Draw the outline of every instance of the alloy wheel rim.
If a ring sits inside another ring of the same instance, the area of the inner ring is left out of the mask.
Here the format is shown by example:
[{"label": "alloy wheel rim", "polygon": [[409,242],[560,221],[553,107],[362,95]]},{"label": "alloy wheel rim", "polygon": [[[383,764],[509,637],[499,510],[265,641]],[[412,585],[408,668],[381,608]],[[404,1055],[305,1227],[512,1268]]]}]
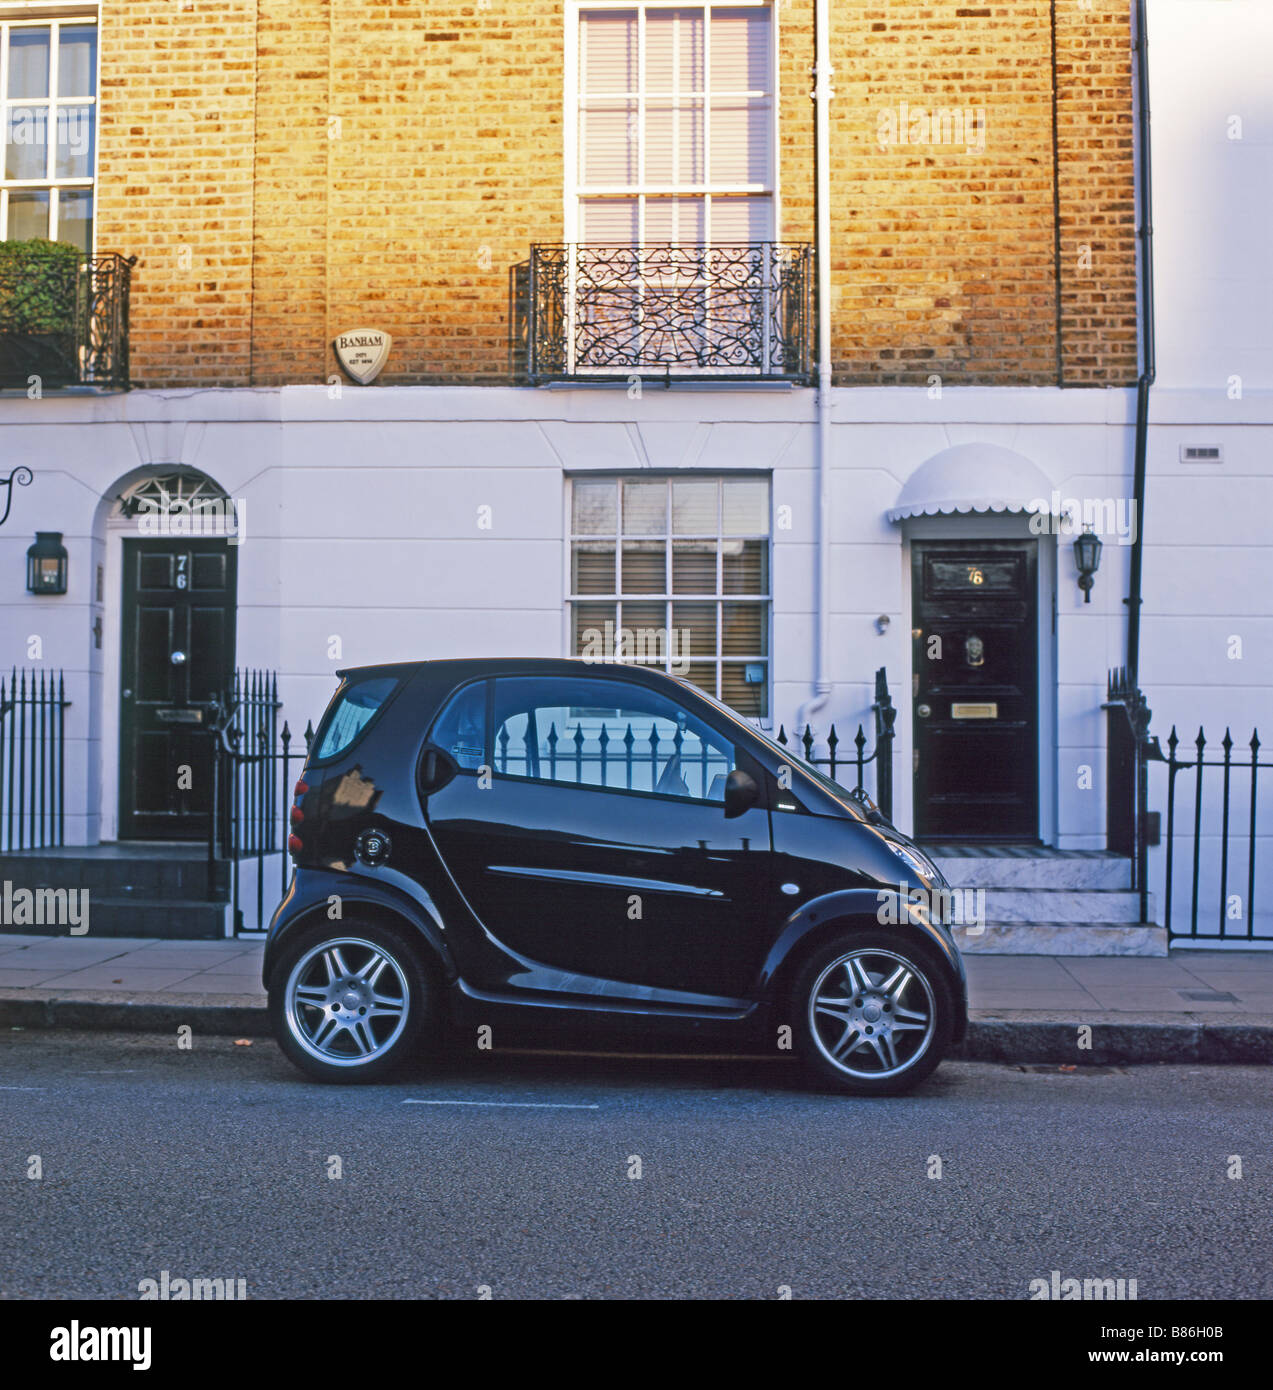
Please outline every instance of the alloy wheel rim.
[{"label": "alloy wheel rim", "polygon": [[911,961],[891,951],[877,948],[862,948],[842,954],[821,972],[809,995],[809,1024],[813,1040],[824,1058],[838,1070],[856,1079],[879,1080],[894,1077],[913,1067],[930,1047],[935,1029],[936,1007],[932,987],[923,971]]},{"label": "alloy wheel rim", "polygon": [[411,994],[405,972],[391,954],[375,943],[358,937],[332,939],[312,948],[297,962],[288,979],[285,992],[287,1023],[294,1040],[309,1054],[329,1065],[352,1067],[363,1066],[388,1052],[406,1027]]}]

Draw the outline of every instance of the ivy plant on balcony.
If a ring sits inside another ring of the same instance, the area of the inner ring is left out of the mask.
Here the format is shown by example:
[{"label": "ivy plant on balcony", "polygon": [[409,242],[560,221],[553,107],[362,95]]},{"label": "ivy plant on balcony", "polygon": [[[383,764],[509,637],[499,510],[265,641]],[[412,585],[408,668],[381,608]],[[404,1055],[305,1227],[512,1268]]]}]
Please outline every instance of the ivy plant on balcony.
[{"label": "ivy plant on balcony", "polygon": [[25,387],[34,375],[48,385],[61,385],[77,377],[78,300],[83,282],[80,272],[84,254],[75,246],[39,239],[0,243],[0,386]]}]

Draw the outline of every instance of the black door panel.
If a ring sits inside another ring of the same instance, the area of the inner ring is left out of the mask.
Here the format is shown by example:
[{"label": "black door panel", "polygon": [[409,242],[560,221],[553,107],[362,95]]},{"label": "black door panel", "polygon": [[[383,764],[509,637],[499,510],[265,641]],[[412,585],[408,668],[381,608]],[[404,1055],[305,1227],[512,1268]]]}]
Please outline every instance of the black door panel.
[{"label": "black door panel", "polygon": [[[489,774],[467,767],[423,801],[430,831],[455,882],[486,930],[509,950],[546,966],[644,987],[720,994],[744,991],[762,960],[771,917],[769,811],[763,802],[729,819],[718,789],[735,755],[731,739],[712,729],[699,710],[687,711],[677,734],[676,705],[616,681],[579,680],[565,683],[495,682],[484,741],[493,759]],[[445,713],[438,740],[449,749],[455,741]],[[476,718],[476,695],[463,713],[468,725]],[[761,778],[749,755],[739,754],[740,764]]]},{"label": "black door panel", "polygon": [[1036,840],[1038,835],[1037,688],[1037,550],[1034,542],[916,542],[913,546],[913,712],[917,839]]},{"label": "black door panel", "polygon": [[233,670],[235,595],[237,553],[225,540],[174,538],[124,541],[123,630],[121,665],[120,838],[194,839],[206,836],[211,795],[210,746],[203,719],[208,704],[225,696]]}]

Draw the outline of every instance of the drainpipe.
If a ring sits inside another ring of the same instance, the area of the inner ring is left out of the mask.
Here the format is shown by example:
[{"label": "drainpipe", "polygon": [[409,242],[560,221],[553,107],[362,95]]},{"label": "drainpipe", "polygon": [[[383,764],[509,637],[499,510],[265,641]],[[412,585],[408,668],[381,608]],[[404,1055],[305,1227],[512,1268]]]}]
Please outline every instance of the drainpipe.
[{"label": "drainpipe", "polygon": [[[1137,160],[1139,167],[1138,231],[1140,262],[1141,321],[1140,369],[1137,386],[1133,492],[1136,526],[1129,566],[1127,653],[1127,675],[1138,712],[1145,709],[1139,697],[1139,662],[1147,440],[1150,391],[1156,372],[1153,290],[1151,153],[1146,0],[1136,0],[1137,126]],[[1135,760],[1133,843],[1133,885],[1139,895],[1139,919],[1149,921],[1148,874],[1148,848],[1145,826],[1148,798],[1148,769],[1144,744],[1148,729],[1138,721],[1135,730],[1138,741]]]},{"label": "drainpipe", "polygon": [[827,704],[832,687],[827,675],[829,639],[830,502],[829,474],[831,383],[831,327],[830,294],[831,273],[830,222],[829,104],[832,99],[829,20],[829,0],[817,0],[815,7],[815,117],[816,247],[818,360],[816,440],[817,464],[817,508],[815,626],[815,670],[811,695],[799,708],[795,732],[796,744],[810,718]]},{"label": "drainpipe", "polygon": [[1138,687],[1147,441],[1150,390],[1156,374],[1153,286],[1151,172],[1149,81],[1147,45],[1146,0],[1136,0],[1137,128],[1137,153],[1139,169],[1139,231],[1141,310],[1141,366],[1137,386],[1133,490],[1135,529],[1130,559],[1127,643],[1127,668],[1130,685]]}]

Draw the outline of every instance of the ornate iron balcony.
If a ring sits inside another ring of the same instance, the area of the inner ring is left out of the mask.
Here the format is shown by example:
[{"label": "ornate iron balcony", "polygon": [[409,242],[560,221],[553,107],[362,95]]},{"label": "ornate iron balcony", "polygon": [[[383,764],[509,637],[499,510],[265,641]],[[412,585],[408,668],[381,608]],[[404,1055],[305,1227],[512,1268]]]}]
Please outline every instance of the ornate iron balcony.
[{"label": "ornate iron balcony", "polygon": [[631,245],[537,244],[530,251],[528,374],[533,382],[653,375],[663,379],[740,378],[808,382],[811,371],[812,248],[808,244],[762,242],[732,245]]},{"label": "ornate iron balcony", "polygon": [[130,275],[136,258],[126,259],[115,253],[87,257],[65,244],[37,241],[0,244],[0,387],[30,389],[35,377],[41,391],[76,386],[125,391],[129,385],[129,347],[128,330]]}]

